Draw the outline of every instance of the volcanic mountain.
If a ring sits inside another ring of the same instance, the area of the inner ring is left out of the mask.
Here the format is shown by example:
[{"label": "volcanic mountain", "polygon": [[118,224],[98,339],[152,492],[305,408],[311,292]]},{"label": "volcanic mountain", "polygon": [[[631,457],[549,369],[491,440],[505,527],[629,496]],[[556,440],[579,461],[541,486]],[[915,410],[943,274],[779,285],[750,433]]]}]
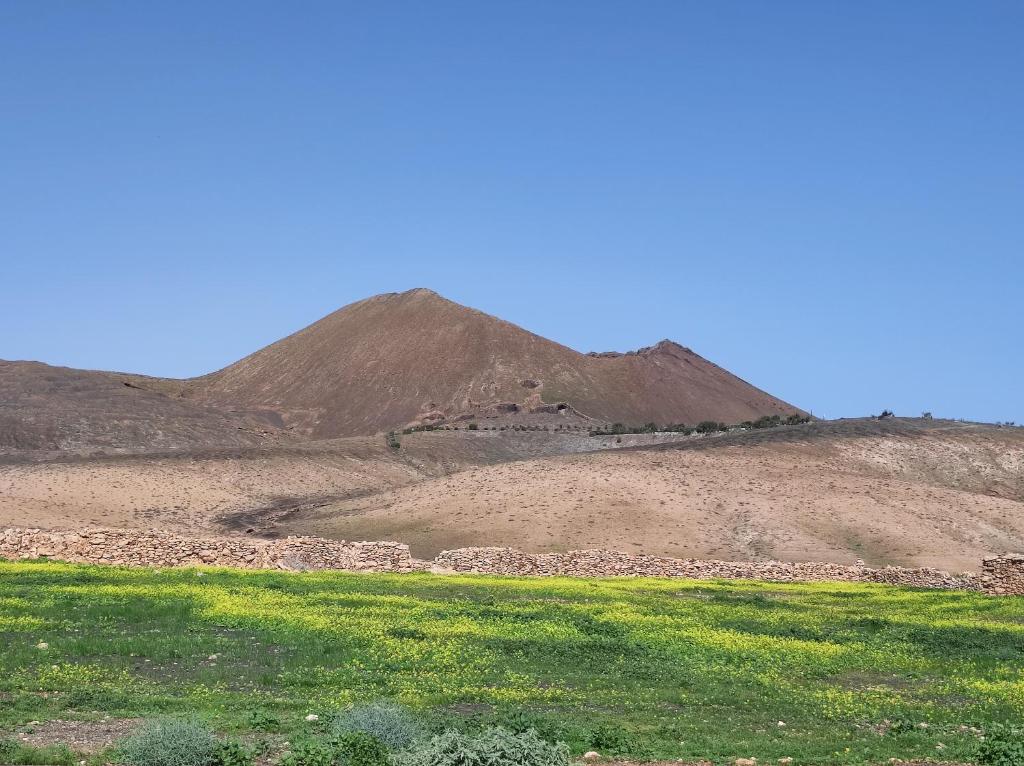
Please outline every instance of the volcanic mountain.
[{"label": "volcanic mountain", "polygon": [[768,415],[788,415],[802,411],[756,388],[671,340],[631,353],[582,354],[504,321],[453,302],[425,288],[372,297],[348,306],[218,372],[188,382],[185,395],[207,403],[241,410],[279,413],[285,427],[314,438],[367,434],[410,425],[484,417],[523,417],[540,414],[570,417],[593,423],[696,423],[705,419],[733,423]]}]

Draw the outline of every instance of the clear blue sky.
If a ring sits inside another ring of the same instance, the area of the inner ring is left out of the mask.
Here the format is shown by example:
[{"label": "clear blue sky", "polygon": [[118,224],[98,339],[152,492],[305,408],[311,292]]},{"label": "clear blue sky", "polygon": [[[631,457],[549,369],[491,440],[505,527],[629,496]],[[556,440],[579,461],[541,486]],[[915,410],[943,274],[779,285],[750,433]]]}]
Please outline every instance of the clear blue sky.
[{"label": "clear blue sky", "polygon": [[4,0],[0,16],[0,358],[183,377],[214,370],[350,302],[377,293],[426,286],[580,350],[630,349],[669,337],[819,416],[853,416],[881,411],[1024,421],[1024,3],[998,1],[622,2],[135,2]]}]

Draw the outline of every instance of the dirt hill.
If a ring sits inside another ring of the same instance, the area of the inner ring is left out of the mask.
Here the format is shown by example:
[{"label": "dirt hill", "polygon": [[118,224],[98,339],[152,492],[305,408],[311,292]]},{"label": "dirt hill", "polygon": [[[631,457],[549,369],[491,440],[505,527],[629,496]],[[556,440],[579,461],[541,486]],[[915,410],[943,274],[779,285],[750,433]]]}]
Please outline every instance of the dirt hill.
[{"label": "dirt hill", "polygon": [[680,443],[534,459],[476,468],[376,494],[311,508],[288,520],[288,531],[354,539],[383,537],[408,542],[419,555],[431,555],[444,548],[473,545],[508,545],[537,552],[596,547],[695,558],[808,560],[932,566],[958,571],[977,568],[982,557],[999,552],[1024,550],[1024,429],[919,421],[854,420],[689,439]]},{"label": "dirt hill", "polygon": [[696,423],[704,419],[733,423],[773,414],[788,415],[802,411],[754,387],[671,340],[632,353],[583,354],[481,312],[456,304],[427,289],[416,289],[404,293],[379,295],[343,308],[308,327],[220,371],[190,383],[190,395],[210,402],[278,412],[286,425],[316,438],[373,433],[410,424],[466,418],[550,417],[633,424]]},{"label": "dirt hill", "polygon": [[81,524],[173,529],[187,534],[253,531],[257,535],[315,534],[344,539],[393,539],[411,544],[416,555],[431,556],[442,549],[468,545],[509,545],[536,552],[592,547],[697,558],[812,560],[934,566],[953,570],[976,569],[983,556],[1004,551],[1024,552],[1024,430],[938,421],[871,419],[829,422],[703,437],[636,435],[591,438],[584,433],[433,431],[403,436],[397,450],[380,437],[354,437],[301,444],[122,455],[0,456],[0,524],[70,528]]},{"label": "dirt hill", "polygon": [[90,371],[51,366],[36,362],[10,362],[0,360],[0,453],[25,450],[55,451],[200,448],[213,445],[230,446],[250,446],[292,438],[262,418],[233,412],[180,398],[181,382],[128,374]]}]

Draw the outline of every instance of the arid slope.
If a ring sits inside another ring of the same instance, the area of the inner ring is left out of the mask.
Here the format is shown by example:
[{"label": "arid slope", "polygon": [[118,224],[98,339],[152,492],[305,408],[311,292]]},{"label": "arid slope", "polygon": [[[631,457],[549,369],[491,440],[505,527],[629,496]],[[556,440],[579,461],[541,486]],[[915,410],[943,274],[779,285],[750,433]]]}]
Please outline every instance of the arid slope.
[{"label": "arid slope", "polygon": [[[25,452],[0,455],[0,525],[63,527],[98,525],[121,527],[154,527],[186,533],[213,533],[251,530],[258,534],[287,534],[291,515],[331,502],[366,496],[474,467],[602,448],[608,441],[580,435],[532,432],[437,432],[417,433],[404,437],[400,449],[390,448],[382,437],[354,437],[283,446],[196,449],[101,455],[62,454]],[[624,437],[623,445],[654,441],[660,437],[638,435]]]},{"label": "arid slope", "polygon": [[383,437],[353,437],[302,444],[94,456],[24,452],[0,457],[0,524],[54,527],[94,525],[165,528],[190,533],[314,534],[349,539],[392,539],[410,543],[415,554],[428,556],[442,549],[470,545],[510,545],[533,551],[601,547],[686,557],[809,560],[930,565],[948,569],[976,569],[982,556],[1001,551],[1024,551],[1024,430],[933,421],[837,421],[680,440],[677,435],[605,437],[530,431],[428,432],[403,436],[400,449],[389,448]]},{"label": "arid slope", "polygon": [[851,421],[688,441],[682,444],[546,458],[478,468],[382,493],[318,507],[289,519],[289,530],[351,538],[384,537],[408,541],[422,556],[463,545],[509,545],[532,550],[601,547],[685,557],[851,561],[860,557],[873,564],[929,565],[952,569],[976,569],[984,554],[1024,548],[1024,430],[975,426]]},{"label": "arid slope", "polygon": [[250,446],[289,440],[286,435],[265,418],[238,413],[179,398],[182,382],[121,373],[80,370],[24,361],[12,362],[0,360],[0,454],[28,450],[58,451],[148,449],[162,450],[222,446]]}]

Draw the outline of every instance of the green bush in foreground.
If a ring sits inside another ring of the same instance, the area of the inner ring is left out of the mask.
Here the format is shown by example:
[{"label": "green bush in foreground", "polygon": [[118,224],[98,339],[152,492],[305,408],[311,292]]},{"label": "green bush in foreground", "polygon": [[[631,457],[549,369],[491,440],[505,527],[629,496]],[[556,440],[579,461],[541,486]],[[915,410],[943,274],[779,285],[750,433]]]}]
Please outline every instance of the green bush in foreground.
[{"label": "green bush in foreground", "polygon": [[334,716],[330,722],[329,728],[332,734],[337,736],[353,732],[365,733],[377,739],[390,751],[399,751],[407,748],[424,735],[423,729],[409,710],[402,706],[388,701],[379,701],[353,707]]},{"label": "green bush in foreground", "polygon": [[1,739],[0,744],[0,762],[8,766],[72,766],[77,761],[74,753],[65,745],[53,745],[45,747],[36,747],[28,745],[9,739]]},{"label": "green bush in foreground", "polygon": [[371,735],[361,732],[349,732],[328,740],[315,738],[304,739],[296,742],[281,760],[281,766],[389,766],[391,762],[388,750],[382,742]]},{"label": "green bush in foreground", "polygon": [[119,749],[119,761],[130,766],[212,766],[218,741],[210,730],[197,721],[169,719],[149,722],[122,743]]},{"label": "green bush in foreground", "polygon": [[336,757],[336,751],[332,744],[321,740],[313,739],[299,740],[292,745],[290,751],[285,754],[281,760],[281,766],[334,766]]},{"label": "green bush in foreground", "polygon": [[453,730],[449,730],[400,755],[395,759],[398,766],[567,766],[570,752],[564,743],[548,743],[531,730],[519,735],[501,727],[491,727],[474,736]]},{"label": "green bush in foreground", "polygon": [[253,761],[253,754],[237,741],[219,741],[211,730],[198,721],[187,719],[168,719],[152,721],[146,724],[136,733],[124,741],[118,749],[117,757],[120,762],[132,766],[250,766]]},{"label": "green bush in foreground", "polygon": [[352,732],[342,735],[335,740],[334,744],[337,755],[337,761],[344,766],[389,766],[390,760],[388,749],[385,744],[378,739],[363,732]]},{"label": "green bush in foreground", "polygon": [[977,761],[985,766],[1024,766],[1024,731],[1010,726],[1002,725],[995,725],[986,729],[985,738],[979,745],[977,756]]}]

